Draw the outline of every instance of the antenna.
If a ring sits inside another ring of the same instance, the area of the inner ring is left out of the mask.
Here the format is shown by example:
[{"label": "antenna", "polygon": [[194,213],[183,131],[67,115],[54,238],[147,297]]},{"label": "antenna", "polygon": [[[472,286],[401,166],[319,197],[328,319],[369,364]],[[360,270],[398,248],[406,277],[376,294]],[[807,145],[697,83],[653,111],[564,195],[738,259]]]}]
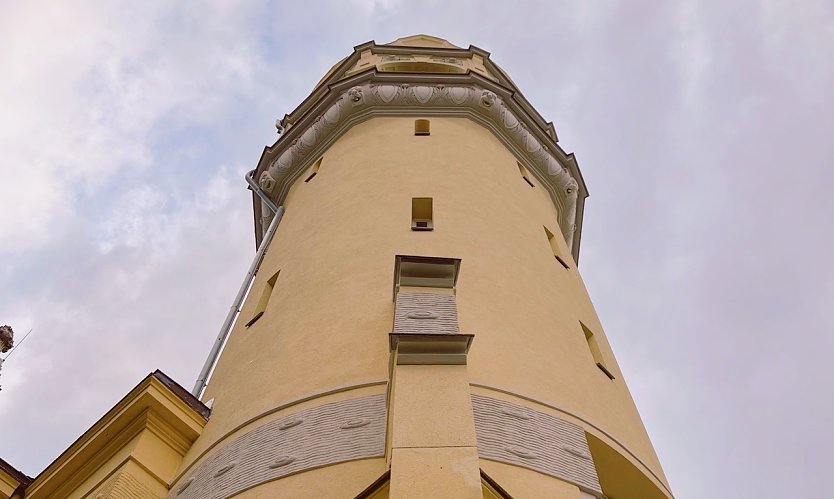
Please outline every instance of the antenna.
[{"label": "antenna", "polygon": [[24,336],[20,341],[15,344],[3,360],[7,360],[11,355],[26,339],[31,333],[34,330],[30,328],[30,329]]}]

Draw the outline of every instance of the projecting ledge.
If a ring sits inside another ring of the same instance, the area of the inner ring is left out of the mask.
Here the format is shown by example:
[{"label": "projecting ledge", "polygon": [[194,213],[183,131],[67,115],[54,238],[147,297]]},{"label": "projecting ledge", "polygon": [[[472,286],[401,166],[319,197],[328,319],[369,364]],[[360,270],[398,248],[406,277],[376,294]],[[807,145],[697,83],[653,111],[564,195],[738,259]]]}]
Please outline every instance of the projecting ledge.
[{"label": "projecting ledge", "polygon": [[394,353],[397,365],[465,365],[468,351],[475,335],[470,334],[429,334],[407,333],[390,333],[389,338],[390,349]]}]

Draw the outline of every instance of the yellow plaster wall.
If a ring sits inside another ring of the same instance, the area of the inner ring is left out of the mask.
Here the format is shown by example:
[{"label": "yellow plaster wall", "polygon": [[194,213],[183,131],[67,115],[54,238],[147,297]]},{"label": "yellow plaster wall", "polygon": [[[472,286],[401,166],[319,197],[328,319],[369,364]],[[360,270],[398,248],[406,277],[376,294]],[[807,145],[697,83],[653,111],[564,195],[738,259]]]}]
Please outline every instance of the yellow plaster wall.
[{"label": "yellow plaster wall", "polygon": [[160,499],[166,497],[168,493],[168,489],[148,475],[146,470],[133,461],[128,461],[121,466],[102,484],[89,493],[74,493],[72,497],[95,499],[109,499],[113,498],[126,499]]},{"label": "yellow plaster wall", "polygon": [[0,469],[0,499],[9,499],[16,489],[19,484],[15,479],[4,472]]},{"label": "yellow plaster wall", "polygon": [[525,468],[483,459],[480,459],[480,468],[514,498],[525,499],[580,499],[580,490],[577,486]]},{"label": "yellow plaster wall", "polygon": [[466,365],[395,365],[391,401],[391,482],[390,497],[397,499],[425,497],[482,497],[476,438]]},{"label": "yellow plaster wall", "polygon": [[395,448],[392,452],[392,470],[389,495],[391,499],[453,498],[460,499],[482,499],[482,488],[478,465],[478,456],[474,447],[449,447],[447,448]]},{"label": "yellow plaster wall", "polygon": [[[168,491],[167,482],[158,474],[161,473],[170,480],[182,457],[172,452],[169,446],[149,430],[144,430],[105,462],[96,464],[95,471],[82,482],[72,487],[72,490],[60,489],[59,496],[69,499],[95,498],[99,493],[103,493],[102,498],[115,497],[156,498],[166,497]],[[120,497],[118,493],[127,494]]]},{"label": "yellow plaster wall", "polygon": [[266,483],[233,496],[237,499],[302,499],[317,498],[352,499],[369,486],[385,472],[386,466],[384,458],[360,460],[319,468]]},{"label": "yellow plaster wall", "polygon": [[465,365],[397,365],[392,400],[392,447],[476,447],[476,440],[470,394]]},{"label": "yellow plaster wall", "polygon": [[67,481],[57,485],[55,490],[43,494],[38,487],[27,491],[27,498],[36,499],[56,497],[65,497],[69,499],[83,498],[112,478],[117,471],[129,458],[131,453],[141,439],[141,435],[136,434],[112,455],[102,462],[97,462],[94,455],[85,455],[82,459],[89,464],[82,469],[91,473],[86,476],[83,472],[70,477]]},{"label": "yellow plaster wall", "polygon": [[[431,137],[413,136],[413,118],[374,118],[353,127],[326,151],[317,176],[307,184],[301,178],[288,192],[286,213],[203,400],[215,399],[212,417],[186,461],[191,462],[203,450],[243,422],[287,400],[334,387],[388,378],[388,339],[393,317],[392,289],[394,254],[457,257],[462,259],[457,298],[461,330],[476,334],[469,358],[469,380],[508,389],[565,408],[606,430],[663,478],[663,474],[585,288],[558,229],[556,211],[542,186],[531,187],[521,178],[515,159],[489,130],[465,118],[431,118]],[[433,197],[434,231],[410,231],[411,197]],[[251,318],[267,278],[281,271],[264,316],[248,329],[242,326]],[[579,321],[593,331],[606,364],[617,380],[611,381],[595,366]],[[543,227],[555,234],[559,250],[572,269],[566,271],[554,258]]]},{"label": "yellow plaster wall", "polygon": [[122,497],[149,498],[165,497],[180,465],[183,456],[205,422],[201,415],[189,407],[154,376],[149,376],[124,398],[34,480],[25,493],[27,499]]}]

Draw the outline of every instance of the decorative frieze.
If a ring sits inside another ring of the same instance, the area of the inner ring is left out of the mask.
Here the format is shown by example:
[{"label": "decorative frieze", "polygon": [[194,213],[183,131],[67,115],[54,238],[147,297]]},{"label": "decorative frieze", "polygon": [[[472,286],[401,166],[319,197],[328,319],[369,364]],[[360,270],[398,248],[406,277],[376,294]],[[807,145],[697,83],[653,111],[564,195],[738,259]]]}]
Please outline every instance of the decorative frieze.
[{"label": "decorative frieze", "polygon": [[450,294],[425,293],[400,291],[397,295],[393,333],[398,334],[457,334],[459,330],[455,296]]},{"label": "decorative frieze", "polygon": [[546,413],[499,399],[472,394],[472,403],[480,457],[528,468],[573,483],[601,497],[602,492],[584,431],[581,427]]},{"label": "decorative frieze", "polygon": [[386,414],[385,394],[380,394],[328,403],[291,414],[258,427],[234,439],[213,453],[188,474],[169,494],[169,499],[218,499],[230,497],[242,491],[281,477],[314,468],[346,461],[383,456],[385,448]]},{"label": "decorative frieze", "polygon": [[[418,109],[427,114],[437,113],[446,116],[468,117],[488,126],[528,167],[538,172],[540,177],[547,180],[547,187],[558,209],[561,229],[568,246],[572,247],[577,218],[578,183],[569,170],[553,153],[522,121],[497,93],[474,84],[462,85],[396,83],[369,81],[352,87],[345,91],[275,158],[269,162],[260,177],[260,187],[280,201],[284,198],[292,182],[313,159],[313,154],[320,154],[322,148],[330,144],[350,127],[360,116],[365,119],[376,114],[395,116],[399,113],[406,115]],[[264,206],[262,222],[263,231],[269,226],[273,214]]]}]

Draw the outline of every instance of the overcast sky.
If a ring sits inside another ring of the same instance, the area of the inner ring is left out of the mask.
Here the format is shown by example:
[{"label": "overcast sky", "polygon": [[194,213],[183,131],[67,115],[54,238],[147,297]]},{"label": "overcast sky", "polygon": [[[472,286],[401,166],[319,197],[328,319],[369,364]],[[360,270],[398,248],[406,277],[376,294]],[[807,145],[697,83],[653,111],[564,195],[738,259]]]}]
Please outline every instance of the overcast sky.
[{"label": "overcast sky", "polygon": [[4,365],[0,382],[0,456],[29,475],[36,475],[148,373],[159,368],[190,389],[254,254],[251,202],[243,177],[275,137],[274,120],[294,108],[330,66],[367,40],[383,43],[421,32],[484,48],[510,75],[540,113],[555,124],[563,148],[575,152],[591,195],[585,213],[580,268],[675,494],[681,499],[821,497],[829,490],[834,440],[834,375],[829,363],[834,347],[831,316],[834,302],[834,4],[831,0],[675,2],[552,1],[530,2],[371,1],[291,2],[5,1],[0,4],[0,323],[13,325],[18,340],[32,328],[33,333]]}]

